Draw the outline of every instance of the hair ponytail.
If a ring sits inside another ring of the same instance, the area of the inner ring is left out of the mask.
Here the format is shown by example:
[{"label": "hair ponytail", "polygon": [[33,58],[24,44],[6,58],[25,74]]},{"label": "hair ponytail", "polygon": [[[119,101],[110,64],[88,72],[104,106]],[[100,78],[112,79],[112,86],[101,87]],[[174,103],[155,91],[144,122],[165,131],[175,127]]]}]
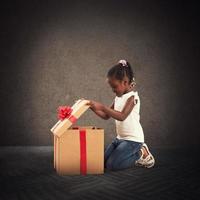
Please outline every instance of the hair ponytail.
[{"label": "hair ponytail", "polygon": [[114,76],[119,80],[123,80],[124,76],[127,76],[129,80],[129,84],[137,85],[136,84],[134,74],[131,66],[129,62],[125,60],[119,60],[117,64],[115,65],[108,71],[107,76],[109,77]]},{"label": "hair ponytail", "polygon": [[134,72],[133,71],[131,66],[129,62],[127,62],[127,67],[126,74],[129,79],[129,83],[135,85],[136,85]]}]

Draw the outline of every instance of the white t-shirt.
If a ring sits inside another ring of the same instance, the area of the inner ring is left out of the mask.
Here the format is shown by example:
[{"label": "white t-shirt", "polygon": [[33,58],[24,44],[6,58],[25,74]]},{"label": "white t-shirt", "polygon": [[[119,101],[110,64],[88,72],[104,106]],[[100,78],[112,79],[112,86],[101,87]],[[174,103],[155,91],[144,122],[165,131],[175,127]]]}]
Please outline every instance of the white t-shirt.
[{"label": "white t-shirt", "polygon": [[135,96],[134,99],[137,100],[132,110],[124,121],[121,121],[115,120],[116,126],[117,137],[118,139],[122,139],[134,141],[139,142],[144,142],[144,136],[142,127],[140,123],[140,113],[139,115],[140,109],[140,99],[137,91],[131,91],[127,93],[122,95],[121,97],[116,96],[114,100],[114,110],[121,111],[124,107],[126,103],[127,99],[133,95]]}]

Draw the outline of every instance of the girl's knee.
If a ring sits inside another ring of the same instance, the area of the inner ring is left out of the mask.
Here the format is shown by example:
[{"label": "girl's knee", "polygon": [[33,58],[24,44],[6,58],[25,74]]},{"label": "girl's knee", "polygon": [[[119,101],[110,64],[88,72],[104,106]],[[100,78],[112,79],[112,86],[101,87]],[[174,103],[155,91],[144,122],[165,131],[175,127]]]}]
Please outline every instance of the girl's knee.
[{"label": "girl's knee", "polygon": [[105,167],[108,169],[112,170],[112,159],[108,159],[105,163]]},{"label": "girl's knee", "polygon": [[110,170],[115,171],[116,170],[120,170],[119,163],[115,161],[117,160],[113,160],[111,157],[110,160],[109,158],[105,164],[105,167]]}]

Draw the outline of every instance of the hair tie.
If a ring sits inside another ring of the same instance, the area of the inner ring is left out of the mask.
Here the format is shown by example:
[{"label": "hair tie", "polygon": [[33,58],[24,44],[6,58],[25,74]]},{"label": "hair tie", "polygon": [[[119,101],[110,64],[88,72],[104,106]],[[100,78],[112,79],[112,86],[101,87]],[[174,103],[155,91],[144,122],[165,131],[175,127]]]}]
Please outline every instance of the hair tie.
[{"label": "hair tie", "polygon": [[127,62],[126,60],[119,60],[118,64],[119,63],[122,64],[124,66],[128,67]]}]

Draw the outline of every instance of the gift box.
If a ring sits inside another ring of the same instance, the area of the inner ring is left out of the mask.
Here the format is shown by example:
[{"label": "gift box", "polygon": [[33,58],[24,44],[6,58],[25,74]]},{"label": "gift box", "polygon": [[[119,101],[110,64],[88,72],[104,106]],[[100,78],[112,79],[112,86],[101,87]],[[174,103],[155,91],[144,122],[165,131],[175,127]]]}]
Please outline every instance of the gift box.
[{"label": "gift box", "polygon": [[76,101],[76,103],[71,107],[71,111],[67,117],[62,120],[60,120],[55,124],[51,130],[54,136],[54,167],[56,171],[59,175],[71,175],[80,174],[84,175],[89,174],[104,174],[104,129],[93,126],[76,126],[72,125],[77,121],[77,119],[90,107],[85,103],[89,101],[81,99],[81,100]]}]

